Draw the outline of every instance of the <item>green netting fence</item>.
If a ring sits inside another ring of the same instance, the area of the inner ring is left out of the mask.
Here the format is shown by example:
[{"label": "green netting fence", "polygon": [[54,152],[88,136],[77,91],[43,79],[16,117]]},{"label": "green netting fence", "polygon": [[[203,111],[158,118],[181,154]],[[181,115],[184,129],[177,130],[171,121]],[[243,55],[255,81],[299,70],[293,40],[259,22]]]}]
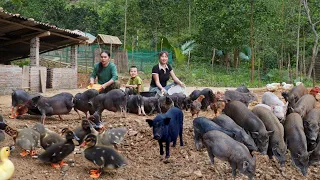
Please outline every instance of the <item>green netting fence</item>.
[{"label": "green netting fence", "polygon": [[[127,53],[128,63],[128,68],[133,65],[137,66],[139,71],[151,71],[152,67],[156,64],[158,63],[160,51],[141,50],[135,51],[128,50]],[[91,71],[90,69],[92,68],[95,62],[94,63],[95,55],[95,50],[100,47],[97,45],[80,45],[77,50],[78,56],[78,66],[83,66],[86,70]],[[66,47],[68,48],[65,48],[41,54],[40,57],[51,60],[63,63],[70,63],[70,47]],[[169,64],[172,64],[172,52],[168,51],[169,53],[168,60]],[[113,52],[112,54],[112,58],[115,58],[117,52]],[[108,47],[107,47],[102,47],[104,51],[104,49],[110,50],[109,49]]]},{"label": "green netting fence", "polygon": [[[139,71],[142,71],[151,70],[153,66],[157,64],[159,59],[159,53],[161,52],[155,51],[140,50],[138,51],[127,51],[128,53],[128,67],[132,66],[133,65],[137,66]],[[168,59],[169,64],[172,64],[172,52],[169,52]]]}]

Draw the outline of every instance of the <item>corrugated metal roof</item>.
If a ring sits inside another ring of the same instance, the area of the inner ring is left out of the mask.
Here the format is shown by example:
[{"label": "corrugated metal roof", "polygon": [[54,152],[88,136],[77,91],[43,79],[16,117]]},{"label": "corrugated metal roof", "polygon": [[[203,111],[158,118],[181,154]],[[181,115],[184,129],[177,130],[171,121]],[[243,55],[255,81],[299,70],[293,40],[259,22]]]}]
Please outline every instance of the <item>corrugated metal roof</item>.
[{"label": "corrugated metal roof", "polygon": [[116,36],[106,35],[102,34],[98,34],[96,38],[93,43],[105,44],[109,45],[113,44],[111,45],[122,45],[122,43],[118,37]]},{"label": "corrugated metal roof", "polygon": [[[13,17],[18,18],[22,20],[27,21],[27,23],[24,23],[24,24],[32,26],[37,25],[42,25],[54,29],[66,32],[68,33],[77,35],[82,36],[82,35],[78,33],[68,29],[59,28],[54,25],[48,24],[49,23],[44,23],[37,21],[36,21],[32,18],[30,18],[24,17],[19,14],[15,14],[4,11],[4,10],[1,6],[0,9],[0,16],[3,18],[8,18]],[[85,40],[86,37],[83,36]]]},{"label": "corrugated metal roof", "polygon": [[39,52],[42,53],[74,45],[83,44],[90,38],[84,36],[77,32],[71,31],[73,30],[59,28],[53,25],[36,21],[32,18],[24,17],[19,14],[15,14],[4,11],[0,6],[0,63],[4,63],[6,64],[13,60],[29,57],[30,53],[30,40],[35,37],[39,36],[41,34],[45,33],[48,35],[40,37],[40,47]]}]

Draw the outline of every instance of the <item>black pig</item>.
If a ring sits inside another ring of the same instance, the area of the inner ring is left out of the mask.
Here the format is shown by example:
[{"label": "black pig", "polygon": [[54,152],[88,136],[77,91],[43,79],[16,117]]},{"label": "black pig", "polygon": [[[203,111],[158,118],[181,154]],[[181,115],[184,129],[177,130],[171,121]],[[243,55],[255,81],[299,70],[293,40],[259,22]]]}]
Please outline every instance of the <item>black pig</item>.
[{"label": "black pig", "polygon": [[224,129],[217,124],[204,117],[198,117],[193,120],[194,136],[194,140],[196,147],[197,150],[203,148],[203,136],[206,132],[214,130],[218,130],[228,135],[229,136],[233,137],[234,135],[233,133],[229,131]]},{"label": "black pig", "polygon": [[258,107],[260,106],[253,108],[252,112],[258,116],[264,124],[267,130],[270,131],[274,131],[273,135],[270,136],[269,141],[268,149],[267,153],[270,159],[272,159],[272,156],[275,156],[278,161],[279,161],[281,166],[284,167],[286,159],[286,152],[287,148],[284,139],[284,130],[283,125],[279,122],[278,118],[274,115],[272,111],[264,107]]},{"label": "black pig", "polygon": [[254,179],[256,167],[256,160],[255,156],[251,156],[249,151],[245,145],[241,143],[236,141],[230,137],[223,133],[219,131],[214,130],[208,132],[204,134],[203,139],[204,137],[204,143],[206,147],[212,164],[214,164],[214,156],[224,161],[228,161],[232,169],[232,174],[235,179],[236,175],[236,171],[237,169],[242,173],[248,176],[250,180]]},{"label": "black pig", "polygon": [[303,121],[301,117],[298,113],[292,113],[288,115],[284,124],[285,135],[285,139],[287,143],[288,149],[290,150],[291,158],[293,163],[304,176],[306,176],[309,163],[309,158],[310,154],[312,153],[307,151],[307,142],[303,127]]},{"label": "black pig", "polygon": [[183,113],[179,108],[173,107],[170,109],[164,114],[159,114],[153,119],[155,120],[147,119],[146,121],[149,125],[149,126],[153,128],[153,138],[157,140],[159,144],[160,148],[160,155],[164,154],[163,148],[163,144],[161,143],[165,142],[166,144],[166,154],[165,158],[168,159],[170,155],[169,148],[171,142],[173,142],[173,148],[174,146],[175,148],[178,135],[179,135],[180,139],[180,146],[183,146],[183,141],[182,137],[183,129],[183,121],[184,117]]},{"label": "black pig", "polygon": [[140,115],[146,115],[144,108],[144,100],[142,96],[140,95],[128,95],[127,98],[127,109],[129,113],[134,113]]},{"label": "black pig", "polygon": [[308,147],[308,151],[312,151],[316,146],[317,145],[317,141],[319,141],[318,137],[319,133],[320,114],[320,110],[316,109],[312,109],[303,120],[304,130],[304,131],[306,135]]},{"label": "black pig", "polygon": [[115,112],[119,111],[125,114],[122,116],[126,116],[126,106],[127,100],[126,95],[124,91],[120,89],[114,89],[110,91],[109,92],[100,94],[91,99],[88,103],[90,104],[100,116],[104,109],[106,109],[110,111]]},{"label": "black pig", "polygon": [[249,132],[257,146],[259,152],[263,154],[267,154],[268,145],[269,141],[269,136],[273,135],[273,131],[267,131],[265,126],[263,122],[252,112],[246,107],[246,105],[239,101],[233,101],[231,102],[226,104],[226,106],[224,110],[225,114],[227,115],[235,121],[239,126],[243,128],[248,132]]},{"label": "black pig", "polygon": [[147,114],[148,112],[148,115],[152,115],[154,112],[155,111],[159,112],[158,113],[162,112],[160,110],[158,99],[157,97],[143,97],[144,105],[144,109]]},{"label": "black pig", "polygon": [[158,99],[158,103],[160,108],[160,113],[165,113],[172,107],[174,107],[174,103],[170,97],[168,96],[163,96]]},{"label": "black pig", "polygon": [[227,130],[232,132],[234,135],[233,139],[234,138],[237,141],[242,143],[247,146],[247,148],[251,151],[256,151],[258,150],[256,145],[254,141],[251,136],[247,134],[245,130],[234,122],[230,117],[224,114],[223,114],[216,117],[212,120],[214,122],[223,128]]},{"label": "black pig", "polygon": [[41,118],[42,124],[44,124],[46,116],[57,115],[59,116],[60,120],[62,120],[61,114],[68,114],[71,110],[73,108],[73,104],[72,101],[73,95],[65,92],[66,93],[61,93],[56,95],[52,97],[47,97],[37,96],[33,98],[32,97],[32,101],[41,113]]},{"label": "black pig", "polygon": [[79,110],[85,113],[86,119],[88,118],[88,111],[91,116],[94,112],[94,111],[93,107],[88,104],[89,100],[94,97],[98,95],[100,93],[97,90],[93,89],[89,89],[82,93],[77,93],[74,98],[73,101],[74,105],[74,109],[77,113],[79,117],[80,121],[82,118],[77,110]]}]

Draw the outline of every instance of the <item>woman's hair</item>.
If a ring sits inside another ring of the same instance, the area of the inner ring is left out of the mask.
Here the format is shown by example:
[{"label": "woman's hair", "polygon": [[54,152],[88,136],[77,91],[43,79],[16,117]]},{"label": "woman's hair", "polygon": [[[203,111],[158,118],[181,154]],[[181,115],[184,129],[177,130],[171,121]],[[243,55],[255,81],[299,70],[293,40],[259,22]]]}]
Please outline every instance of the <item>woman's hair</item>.
[{"label": "woman's hair", "polygon": [[[98,74],[100,74],[101,70],[102,72],[103,66],[101,62],[99,63],[99,67],[97,73]],[[103,51],[100,53],[100,57],[102,53],[106,53],[110,58],[110,52],[106,50],[104,51]]]},{"label": "woman's hair", "polygon": [[106,50],[104,52],[103,50],[100,54],[100,57],[102,53],[106,53],[110,58],[110,52]]},{"label": "woman's hair", "polygon": [[168,52],[166,51],[161,51],[159,54],[159,58],[164,54],[166,54],[168,57]]}]

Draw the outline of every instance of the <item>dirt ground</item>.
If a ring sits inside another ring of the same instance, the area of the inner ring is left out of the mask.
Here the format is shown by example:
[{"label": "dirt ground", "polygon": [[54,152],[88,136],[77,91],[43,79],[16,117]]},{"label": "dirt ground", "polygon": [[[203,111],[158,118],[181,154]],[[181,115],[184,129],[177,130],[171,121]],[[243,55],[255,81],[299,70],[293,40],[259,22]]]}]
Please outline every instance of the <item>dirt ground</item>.
[{"label": "dirt ground", "polygon": [[[149,118],[151,119],[155,116],[140,116],[133,114],[127,114],[127,118],[122,118],[119,113],[110,112],[105,110],[102,117],[105,123],[105,128],[121,127],[125,127],[129,129],[129,133],[119,147],[120,153],[128,160],[129,165],[121,169],[106,172],[101,175],[101,179],[112,179],[116,180],[131,179],[216,179],[232,179],[231,168],[228,163],[216,159],[215,164],[211,166],[206,150],[196,151],[193,138],[192,118],[190,112],[184,111],[184,126],[183,139],[186,145],[182,147],[178,145],[174,148],[170,147],[171,155],[169,163],[164,163],[159,154],[159,147],[157,142],[152,139],[152,130],[144,120]],[[15,165],[15,171],[12,179],[45,179],[49,180],[66,179],[70,180],[79,179],[90,179],[88,171],[96,166],[86,160],[81,154],[71,155],[66,158],[67,162],[75,161],[74,166],[70,163],[69,168],[54,170],[49,164],[44,164],[37,159],[28,156],[23,158],[19,156],[20,150],[17,148],[11,153],[10,158]],[[284,172],[280,171],[279,164],[274,160],[269,160],[268,157],[256,153],[257,159],[256,179],[320,179],[318,175],[319,165],[313,166],[308,169],[308,175],[304,178],[291,163],[290,156],[287,152],[287,159]],[[22,128],[26,125],[33,126],[36,122],[40,122],[40,116],[23,115],[18,119],[8,119],[11,111],[11,96],[7,95],[5,96],[0,96],[0,113],[4,116],[7,123],[14,128]],[[72,110],[69,115],[63,115],[64,120],[62,121],[56,116],[48,117],[46,121],[46,126],[53,131],[60,132],[62,128],[67,127],[75,128],[81,124],[76,113]],[[76,89],[72,90],[61,90],[57,91],[49,90],[42,95],[49,96],[65,91],[74,94],[85,91],[85,89]],[[11,137],[6,135],[5,141],[1,143],[1,147],[13,144],[13,141]],[[214,117],[212,111],[201,112],[199,116],[204,116],[210,118]],[[253,91],[257,94],[260,102],[264,90],[254,89]],[[236,180],[248,178],[238,172]],[[225,90],[225,88],[211,88],[215,91],[220,90]],[[188,88],[186,93],[190,93],[195,88]],[[276,95],[281,95],[278,91]]]}]

